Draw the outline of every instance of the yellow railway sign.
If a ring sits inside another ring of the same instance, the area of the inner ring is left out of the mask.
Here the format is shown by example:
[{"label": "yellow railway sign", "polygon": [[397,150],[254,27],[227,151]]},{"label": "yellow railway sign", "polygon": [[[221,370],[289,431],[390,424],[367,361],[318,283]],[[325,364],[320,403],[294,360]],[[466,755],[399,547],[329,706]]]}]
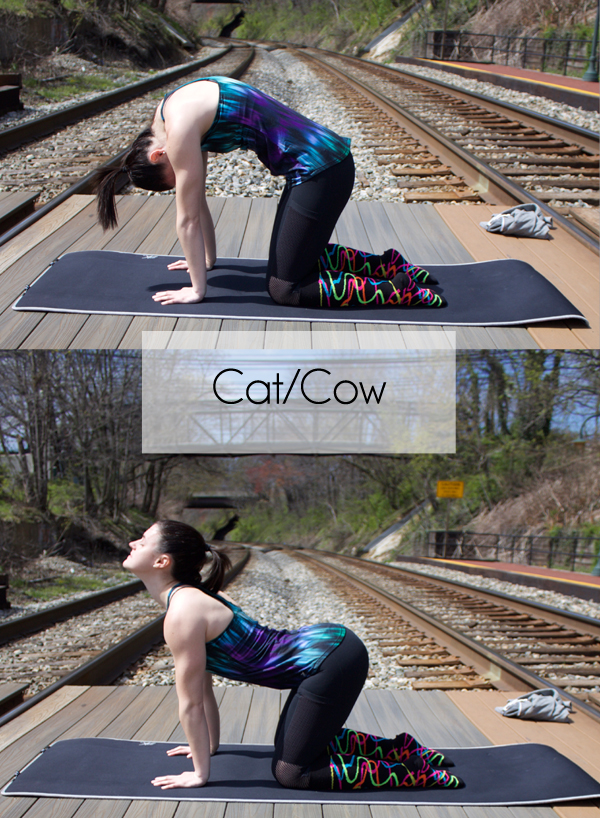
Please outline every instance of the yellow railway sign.
[{"label": "yellow railway sign", "polygon": [[437,498],[451,498],[458,499],[463,497],[464,489],[464,482],[460,481],[437,481]]}]

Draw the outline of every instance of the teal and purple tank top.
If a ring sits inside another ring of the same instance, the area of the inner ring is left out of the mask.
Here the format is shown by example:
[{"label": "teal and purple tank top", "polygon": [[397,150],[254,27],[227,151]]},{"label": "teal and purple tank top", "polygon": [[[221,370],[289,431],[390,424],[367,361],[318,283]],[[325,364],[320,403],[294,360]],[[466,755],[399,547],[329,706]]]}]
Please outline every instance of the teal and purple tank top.
[{"label": "teal and purple tank top", "polygon": [[216,638],[206,643],[206,670],[234,680],[280,689],[295,688],[306,678],[316,672],[320,664],[341,642],[346,632],[343,625],[324,623],[306,626],[296,630],[276,630],[261,625],[249,616],[237,605],[205,589],[200,590],[217,599],[232,610],[233,618],[227,628]]},{"label": "teal and purple tank top", "polygon": [[[257,89],[243,82],[225,77],[205,77],[191,82],[212,81],[219,85],[219,102],[214,121],[202,140],[202,150],[218,153],[226,153],[236,149],[252,150],[274,176],[281,175],[285,176],[289,185],[296,185],[343,160],[350,153],[350,140],[311,120]],[[170,91],[164,98],[161,107],[161,116],[164,122],[163,109],[164,103],[174,91]]]}]

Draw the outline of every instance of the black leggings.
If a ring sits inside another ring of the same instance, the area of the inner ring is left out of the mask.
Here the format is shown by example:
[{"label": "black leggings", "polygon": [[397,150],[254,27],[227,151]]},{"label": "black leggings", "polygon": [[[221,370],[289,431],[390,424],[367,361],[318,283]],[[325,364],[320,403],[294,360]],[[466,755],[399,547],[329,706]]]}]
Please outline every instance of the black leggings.
[{"label": "black leggings", "polygon": [[291,691],[281,714],[275,736],[275,749],[272,767],[275,778],[285,787],[308,788],[310,784],[310,771],[315,772],[329,766],[328,745],[341,730],[361,691],[368,672],[369,663],[367,650],[361,640],[351,631],[347,629],[341,644],[331,652],[321,664],[316,672],[301,682],[299,686]]},{"label": "black leggings", "polygon": [[351,195],[354,183],[354,161],[351,153],[345,159],[302,183],[291,187],[286,186],[279,202],[271,238],[268,263],[267,284],[270,295],[277,303],[299,305],[302,295],[310,297],[311,286],[316,284],[319,276],[317,263],[327,244],[337,221]]}]

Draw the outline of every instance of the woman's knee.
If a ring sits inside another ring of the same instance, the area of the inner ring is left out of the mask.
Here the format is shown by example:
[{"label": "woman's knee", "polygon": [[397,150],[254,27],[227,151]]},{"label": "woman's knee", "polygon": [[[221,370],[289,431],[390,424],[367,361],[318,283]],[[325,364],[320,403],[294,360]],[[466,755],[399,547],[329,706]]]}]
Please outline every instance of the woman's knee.
[{"label": "woman's knee", "polygon": [[272,276],[268,279],[268,291],[272,299],[279,305],[292,306],[298,306],[299,302],[299,294],[293,290],[295,286],[294,282],[285,281]]}]

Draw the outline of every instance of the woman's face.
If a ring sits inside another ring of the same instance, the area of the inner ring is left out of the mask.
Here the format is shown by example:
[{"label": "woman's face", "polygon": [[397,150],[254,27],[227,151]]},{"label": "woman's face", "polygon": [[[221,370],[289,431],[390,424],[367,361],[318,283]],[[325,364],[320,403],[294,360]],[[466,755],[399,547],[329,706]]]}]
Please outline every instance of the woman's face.
[{"label": "woman's face", "polygon": [[155,524],[146,530],[140,539],[132,541],[129,544],[131,551],[129,555],[123,562],[123,567],[137,574],[151,568],[160,552],[160,532],[158,526]]}]

